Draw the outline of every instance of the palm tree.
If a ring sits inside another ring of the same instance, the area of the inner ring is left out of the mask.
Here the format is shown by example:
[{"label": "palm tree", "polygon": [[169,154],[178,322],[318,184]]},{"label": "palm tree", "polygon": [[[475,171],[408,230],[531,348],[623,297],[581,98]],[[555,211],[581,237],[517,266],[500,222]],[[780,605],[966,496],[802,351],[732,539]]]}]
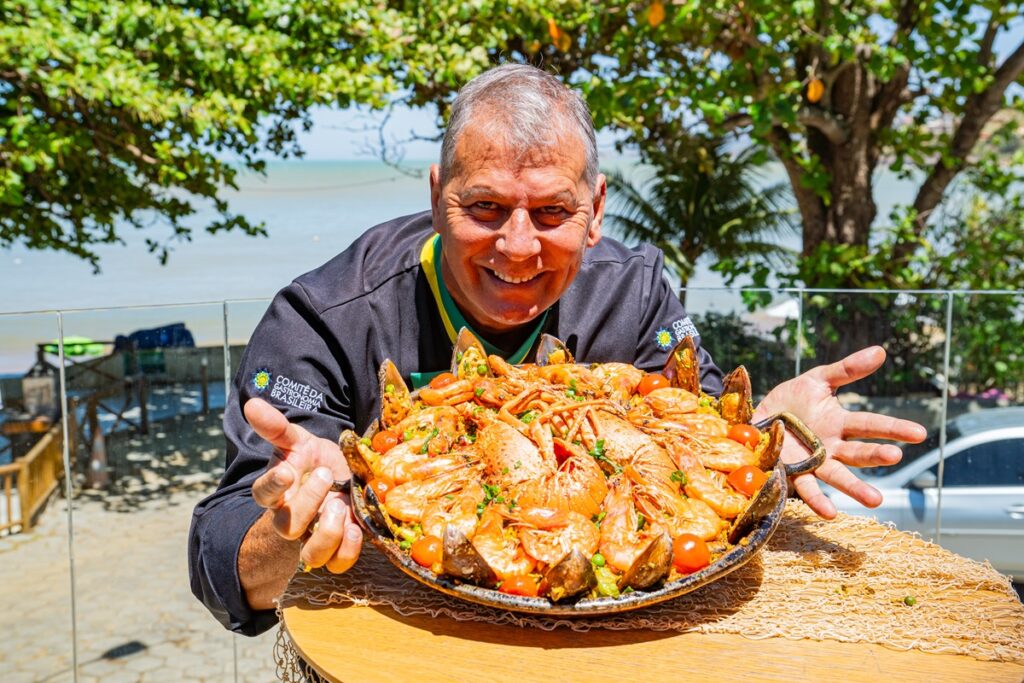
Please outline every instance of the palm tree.
[{"label": "palm tree", "polygon": [[608,174],[610,193],[608,218],[612,227],[628,239],[650,243],[664,251],[666,264],[681,280],[680,298],[685,302],[685,290],[699,259],[706,255],[720,261],[746,259],[775,268],[784,267],[792,262],[796,252],[779,244],[781,238],[796,234],[787,182],[782,182],[766,187],[757,185],[765,161],[750,147],[733,156],[727,151],[725,140],[686,136],[676,140],[669,150],[645,150],[645,157],[654,170],[652,177],[634,183],[614,170]]}]

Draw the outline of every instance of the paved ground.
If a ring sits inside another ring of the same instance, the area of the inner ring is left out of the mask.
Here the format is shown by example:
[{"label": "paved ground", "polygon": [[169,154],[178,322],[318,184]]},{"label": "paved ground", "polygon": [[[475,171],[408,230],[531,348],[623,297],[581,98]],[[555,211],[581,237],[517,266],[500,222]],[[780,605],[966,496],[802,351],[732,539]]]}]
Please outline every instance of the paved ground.
[{"label": "paved ground", "polygon": [[[141,467],[111,494],[78,494],[74,506],[74,541],[79,681],[83,683],[114,683],[172,681],[241,681],[259,683],[276,680],[272,654],[274,631],[254,639],[235,636],[222,629],[188,591],[186,539],[192,507],[216,481],[215,467],[185,468],[169,479],[153,472],[153,468]],[[6,683],[72,681],[72,639],[67,516],[65,500],[54,499],[31,533],[0,538],[0,679]],[[203,456],[220,439],[215,419],[179,422],[141,442],[112,444],[121,455],[147,453],[156,457],[156,440],[189,443],[189,461],[207,463]]]}]

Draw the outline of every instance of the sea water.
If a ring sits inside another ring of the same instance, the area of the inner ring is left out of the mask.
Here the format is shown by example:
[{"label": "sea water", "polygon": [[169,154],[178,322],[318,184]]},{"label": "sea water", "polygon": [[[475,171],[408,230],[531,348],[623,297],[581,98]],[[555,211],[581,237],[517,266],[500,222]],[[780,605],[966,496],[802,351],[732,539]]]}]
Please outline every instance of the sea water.
[{"label": "sea water", "polygon": [[[101,271],[95,274],[88,263],[65,253],[32,251],[19,246],[0,251],[0,313],[161,305],[245,299],[260,300],[231,307],[238,318],[231,341],[243,341],[272,295],[297,276],[320,265],[352,243],[367,228],[391,218],[429,209],[428,161],[403,163],[401,171],[375,160],[329,161],[299,161],[269,163],[266,175],[242,172],[237,179],[238,189],[223,192],[232,210],[266,226],[267,237],[251,237],[238,233],[207,234],[203,229],[217,214],[205,204],[187,222],[195,229],[191,241],[173,242],[168,264],[162,265],[146,250],[145,238],[168,239],[172,230],[156,216],[143,217],[148,225],[143,231],[125,225],[120,232],[125,244],[97,246]],[[63,317],[64,334],[107,341],[133,330],[185,321],[201,345],[223,343],[223,313],[220,304],[163,309],[70,313]],[[23,373],[34,359],[35,344],[57,337],[57,318],[53,312],[18,316],[0,315],[0,373]],[[890,178],[878,181],[879,216],[884,216],[895,202],[912,199],[909,185]],[[705,263],[700,263],[691,287],[718,287],[724,283]],[[606,165],[628,172],[636,170],[636,161],[629,158],[610,158]],[[784,179],[780,168],[768,168],[765,183]],[[795,236],[786,245],[797,249],[799,242]]]}]

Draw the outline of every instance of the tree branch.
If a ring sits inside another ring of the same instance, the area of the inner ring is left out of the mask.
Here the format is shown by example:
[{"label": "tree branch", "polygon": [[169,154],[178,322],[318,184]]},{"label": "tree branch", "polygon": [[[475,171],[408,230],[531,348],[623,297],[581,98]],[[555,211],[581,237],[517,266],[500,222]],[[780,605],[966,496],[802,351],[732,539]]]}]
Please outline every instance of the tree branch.
[{"label": "tree branch", "polygon": [[954,134],[948,158],[952,160],[948,165],[940,158],[921,186],[915,199],[914,207],[918,214],[916,232],[919,236],[923,231],[929,214],[938,204],[952,179],[967,166],[969,154],[977,144],[984,126],[1002,104],[1005,91],[1024,71],[1024,43],[1023,41],[995,72],[992,82],[984,91],[970,96],[964,108],[964,112]]},{"label": "tree branch", "polygon": [[979,63],[986,65],[989,63],[992,57],[994,40],[998,32],[1000,25],[996,18],[995,13],[991,16],[979,45]]},{"label": "tree branch", "polygon": [[767,138],[785,168],[803,223],[803,243],[806,251],[806,245],[820,243],[820,235],[825,231],[825,218],[824,207],[820,197],[811,189],[805,186],[803,182],[804,171],[791,153],[792,142],[788,132],[780,126],[773,126]]},{"label": "tree branch", "polygon": [[823,134],[831,144],[838,146],[846,142],[849,137],[849,131],[843,122],[825,110],[815,107],[802,107],[798,113],[797,120],[803,125],[814,128]]},{"label": "tree branch", "polygon": [[[844,123],[828,112],[818,108],[802,107],[797,115],[798,122],[808,127],[816,129],[824,135],[832,145],[841,145],[849,139],[849,132]],[[739,128],[752,125],[753,119],[749,114],[737,114],[727,118],[722,122],[722,127],[725,132],[731,132]]]}]

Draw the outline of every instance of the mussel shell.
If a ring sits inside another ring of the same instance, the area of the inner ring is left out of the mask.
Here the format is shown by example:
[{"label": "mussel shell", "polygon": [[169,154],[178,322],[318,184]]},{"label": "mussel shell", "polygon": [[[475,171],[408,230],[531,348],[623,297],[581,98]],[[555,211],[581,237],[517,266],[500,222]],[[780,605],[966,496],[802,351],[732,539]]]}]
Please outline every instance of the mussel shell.
[{"label": "mussel shell", "polygon": [[666,532],[653,537],[646,548],[634,561],[632,565],[619,579],[618,586],[621,590],[628,587],[638,590],[647,588],[668,576],[671,567],[673,550],[671,539]]},{"label": "mussel shell", "polygon": [[354,432],[350,430],[344,430],[339,438],[339,445],[351,472],[356,476],[360,478],[363,482],[367,482],[373,479],[373,473],[369,465],[360,453],[357,445],[360,437]]},{"label": "mussel shell", "polygon": [[579,550],[574,548],[560,562],[550,567],[544,575],[544,591],[554,602],[586,592],[595,586],[597,581],[593,567],[589,559],[582,554]]},{"label": "mussel shell", "polygon": [[536,354],[535,361],[538,366],[544,366],[552,364],[551,355],[561,350],[563,356],[557,363],[574,363],[574,357],[565,344],[559,339],[546,333],[541,335]]},{"label": "mussel shell", "polygon": [[736,543],[753,530],[765,519],[777,514],[781,515],[778,511],[784,506],[787,490],[785,471],[783,463],[778,460],[769,478],[758,491],[748,506],[733,522],[728,534],[729,543]]},{"label": "mussel shell", "polygon": [[467,349],[474,348],[478,350],[482,358],[486,358],[488,355],[482,342],[466,327],[462,327],[458,333],[452,354],[450,366],[450,372],[458,377],[458,365]]},{"label": "mussel shell", "polygon": [[694,340],[691,336],[685,336],[672,350],[662,372],[670,381],[672,386],[685,389],[696,395],[701,395],[701,389],[699,359]]},{"label": "mussel shell", "polygon": [[493,586],[497,581],[497,576],[491,568],[465,535],[455,525],[447,525],[444,532],[443,543],[442,568],[446,575],[479,585]]},{"label": "mussel shell", "polygon": [[752,402],[752,389],[749,375],[744,366],[740,365],[723,379],[723,391],[719,399],[719,407],[723,418],[731,424],[746,424],[750,423],[754,410]]}]

